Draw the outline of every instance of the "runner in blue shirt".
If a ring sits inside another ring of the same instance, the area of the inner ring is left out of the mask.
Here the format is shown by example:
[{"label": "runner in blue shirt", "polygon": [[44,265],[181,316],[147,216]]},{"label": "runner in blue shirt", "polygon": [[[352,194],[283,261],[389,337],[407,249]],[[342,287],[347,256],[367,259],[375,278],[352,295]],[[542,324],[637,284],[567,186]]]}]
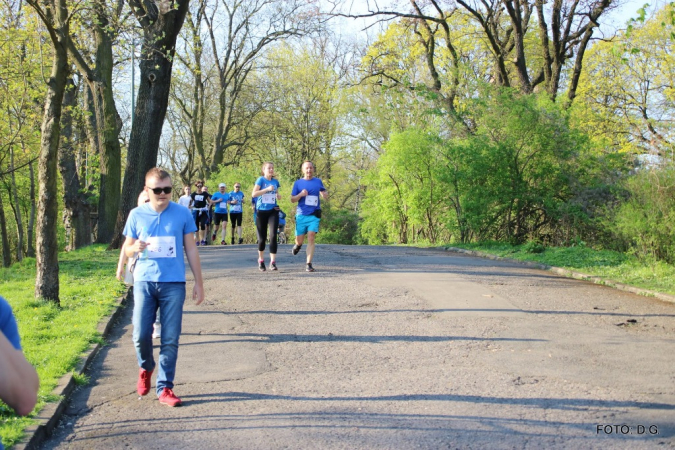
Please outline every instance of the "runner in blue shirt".
[{"label": "runner in blue shirt", "polygon": [[[39,387],[39,380],[36,370],[26,359],[21,349],[20,338],[16,321],[11,307],[5,299],[0,296],[0,399],[22,416],[31,413],[37,401],[37,394]],[[0,441],[0,450],[2,445]]]},{"label": "runner in blue shirt", "polygon": [[230,221],[232,229],[232,238],[231,243],[235,244],[235,227],[238,235],[238,244],[243,244],[242,231],[243,205],[244,203],[244,194],[241,190],[241,184],[237,181],[234,185],[234,191],[230,192]]},{"label": "runner in blue shirt", "polygon": [[274,165],[270,162],[265,162],[262,167],[262,176],[257,179],[254,186],[252,194],[252,198],[256,199],[256,206],[257,214],[256,223],[258,243],[258,263],[260,271],[265,271],[264,254],[268,231],[270,235],[270,269],[276,272],[277,233],[279,208],[276,201],[280,199],[279,190],[279,182],[274,178]]},{"label": "runner in blue shirt", "polygon": [[219,183],[219,191],[213,194],[210,200],[210,203],[215,206],[214,222],[215,226],[213,230],[212,241],[215,242],[218,228],[222,221],[221,238],[221,245],[226,245],[227,226],[228,216],[228,205],[230,201],[230,194],[225,192],[226,187],[226,183]]},{"label": "runner in blue shirt", "polygon": [[159,370],[156,382],[156,390],[160,403],[172,406],[179,406],[183,403],[173,392],[176,365],[183,309],[186,294],[184,250],[194,277],[193,296],[198,306],[205,299],[199,255],[193,234],[198,229],[189,210],[171,201],[172,182],[169,173],[155,167],[146,173],[145,187],[151,201],[130,211],[123,233],[126,237],[125,248],[128,258],[139,252],[134,271],[134,281],[133,340],[140,369],[136,390],[141,397],[150,391],[152,374],[155,368],[152,338],[153,323],[159,308],[162,329],[159,356]]},{"label": "runner in blue shirt", "polygon": [[295,244],[292,250],[292,255],[297,255],[304,241],[305,235],[309,238],[306,253],[306,272],[315,272],[312,263],[315,246],[315,236],[319,231],[320,217],[321,219],[320,197],[327,201],[328,194],[321,180],[314,177],[314,164],[309,161],[305,161],[302,166],[302,170],[304,177],[298,180],[294,183],[291,195],[291,203],[298,203],[296,214],[296,237]]}]

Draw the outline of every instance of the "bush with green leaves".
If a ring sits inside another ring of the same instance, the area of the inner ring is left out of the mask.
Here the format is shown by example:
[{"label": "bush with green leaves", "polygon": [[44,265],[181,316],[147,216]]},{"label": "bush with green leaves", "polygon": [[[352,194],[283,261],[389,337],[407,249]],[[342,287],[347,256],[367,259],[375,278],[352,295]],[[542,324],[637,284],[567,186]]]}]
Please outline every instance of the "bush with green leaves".
[{"label": "bush with green leaves", "polygon": [[391,135],[375,167],[365,178],[368,190],[362,209],[361,234],[368,243],[395,243],[453,241],[463,242],[497,240],[520,243],[554,234],[564,214],[569,211],[568,203],[577,188],[593,183],[598,174],[583,169],[592,165],[593,156],[586,151],[586,138],[569,127],[567,113],[545,96],[522,95],[511,89],[486,87],[479,97],[473,100],[465,112],[466,128],[455,124],[448,130],[433,121],[424,129],[412,127]]},{"label": "bush with green leaves", "polygon": [[629,197],[626,201],[616,208],[614,215],[607,224],[638,258],[662,260],[671,263],[675,263],[675,165],[672,164],[666,167],[642,171],[626,179],[625,184]]},{"label": "bush with green leaves", "polygon": [[317,243],[328,244],[334,244],[353,245],[357,243],[358,227],[358,215],[354,212],[343,210],[336,210],[324,208],[320,232],[317,236]]}]

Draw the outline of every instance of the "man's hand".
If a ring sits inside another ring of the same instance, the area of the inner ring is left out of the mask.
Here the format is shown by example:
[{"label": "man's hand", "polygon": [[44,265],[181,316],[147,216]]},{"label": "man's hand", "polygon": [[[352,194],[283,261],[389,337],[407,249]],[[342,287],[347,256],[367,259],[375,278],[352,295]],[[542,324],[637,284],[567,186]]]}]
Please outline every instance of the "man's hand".
[{"label": "man's hand", "polygon": [[144,251],[147,247],[147,243],[143,241],[139,240],[137,240],[131,247],[135,253],[139,253]]},{"label": "man's hand", "polygon": [[119,281],[123,281],[124,277],[124,266],[118,266],[117,269],[116,273],[116,277]]},{"label": "man's hand", "polygon": [[204,300],[204,292],[203,285],[199,283],[195,282],[195,284],[193,288],[193,300],[195,300],[195,305],[200,305]]},{"label": "man's hand", "polygon": [[305,189],[304,189],[298,194],[302,197],[306,197],[308,195],[308,191]]}]

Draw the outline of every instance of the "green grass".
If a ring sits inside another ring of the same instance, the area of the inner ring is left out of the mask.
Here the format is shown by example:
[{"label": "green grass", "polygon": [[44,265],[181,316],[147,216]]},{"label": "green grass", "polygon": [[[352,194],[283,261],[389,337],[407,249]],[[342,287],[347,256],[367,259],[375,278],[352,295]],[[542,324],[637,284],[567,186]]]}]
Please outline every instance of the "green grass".
[{"label": "green grass", "polygon": [[25,418],[17,417],[12,410],[0,403],[0,434],[4,446],[13,445],[21,439],[25,428],[32,423],[31,417],[47,403],[58,400],[51,393],[62,376],[74,369],[84,351],[94,342],[101,342],[101,337],[97,330],[98,322],[113,310],[117,298],[124,294],[125,287],[114,277],[119,251],[106,252],[104,245],[96,245],[84,249],[59,255],[60,283],[60,306],[34,298],[35,259],[29,258],[8,268],[0,269],[0,292],[12,306],[17,320],[22,341],[22,346],[28,360],[36,367],[40,380],[38,403],[33,414]]},{"label": "green grass", "polygon": [[526,251],[532,247],[526,245],[515,246],[505,243],[488,242],[473,244],[455,244],[448,246],[478,251],[504,257],[525,261],[531,261],[553,266],[579,271],[589,275],[601,277],[621,283],[668,294],[675,295],[675,266],[659,261],[643,261],[633,256],[618,252],[603,250],[595,250],[586,246],[563,247],[548,247],[541,253],[533,253]]}]

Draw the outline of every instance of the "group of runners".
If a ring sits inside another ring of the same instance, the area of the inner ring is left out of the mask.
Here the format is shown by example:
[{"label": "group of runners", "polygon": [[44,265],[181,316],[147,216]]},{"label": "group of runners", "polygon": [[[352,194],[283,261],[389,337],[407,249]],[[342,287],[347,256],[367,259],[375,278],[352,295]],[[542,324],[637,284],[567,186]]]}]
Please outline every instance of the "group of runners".
[{"label": "group of runners", "polygon": [[[134,302],[132,337],[139,366],[137,392],[141,397],[150,393],[152,375],[156,365],[153,353],[153,337],[160,337],[159,366],[155,389],[160,403],[170,406],[179,406],[183,403],[173,392],[179,338],[181,331],[183,307],[186,294],[184,251],[194,277],[193,298],[198,306],[205,299],[198,245],[205,245],[209,207],[214,206],[214,241],[218,226],[222,223],[221,244],[225,245],[228,213],[232,227],[232,244],[236,227],[241,245],[241,219],[244,196],[239,182],[234,184],[234,191],[226,193],[226,185],[222,182],[217,193],[210,195],[203,182],[196,183],[197,192],[191,193],[189,185],[184,188],[184,194],[177,203],[171,202],[172,182],[170,175],[162,169],[154,168],[146,173],[144,190],[139,197],[139,206],[130,212],[123,233],[126,238],[121,253],[117,273],[118,278],[122,278],[125,264],[132,266]],[[327,199],[328,194],[321,180],[314,177],[314,164],[306,160],[302,166],[303,177],[294,183],[291,193],[291,201],[298,204],[296,215],[296,238],[291,253],[296,256],[307,239],[306,271],[315,272],[312,264],[316,235],[319,231],[321,213],[320,198]],[[252,193],[258,242],[258,269],[266,271],[264,255],[269,230],[270,238],[270,270],[276,270],[277,236],[280,214],[280,184],[274,177],[274,165],[268,162],[262,165],[262,175],[256,180]],[[161,324],[161,333],[157,333],[156,320]]]},{"label": "group of runners", "polygon": [[[227,192],[227,183],[220,183],[217,192],[211,194],[202,180],[195,182],[195,192],[191,192],[191,186],[183,187],[183,195],[178,199],[178,204],[190,209],[197,228],[195,237],[197,246],[204,246],[208,244],[207,238],[211,232],[211,242],[218,243],[217,236],[220,229],[220,245],[227,245],[228,241],[227,231],[228,219],[231,226],[231,236],[229,241],[233,246],[236,240],[239,244],[243,244],[242,229],[243,206],[245,197],[239,182],[235,183],[233,191]],[[269,268],[274,271],[278,270],[276,261],[278,234],[285,229],[286,215],[280,208],[277,201],[281,199],[279,192],[280,185],[275,176],[273,163],[263,163],[261,176],[255,182],[251,196],[251,202],[258,243],[258,266],[260,271],[266,271],[264,251],[268,242],[270,257]],[[298,204],[296,219],[296,241],[292,251],[292,255],[297,255],[307,235],[307,253],[306,270],[310,272],[314,271],[312,264],[315,234],[319,232],[320,212],[320,198],[327,198],[327,192],[321,180],[314,177],[314,164],[307,160],[302,166],[303,177],[295,182],[291,196],[291,201]]]},{"label": "group of runners", "polygon": [[241,183],[234,183],[234,191],[226,192],[227,187],[225,183],[220,183],[217,192],[211,195],[203,181],[197,181],[195,185],[196,191],[191,193],[191,187],[186,185],[183,189],[184,195],[179,198],[178,204],[190,209],[198,229],[196,237],[196,246],[207,245],[207,237],[210,229],[213,224],[211,239],[215,244],[219,228],[221,232],[220,245],[227,245],[227,231],[228,217],[231,224],[231,244],[235,245],[235,230],[238,244],[243,244],[242,231],[242,223],[244,194],[241,190]]}]

